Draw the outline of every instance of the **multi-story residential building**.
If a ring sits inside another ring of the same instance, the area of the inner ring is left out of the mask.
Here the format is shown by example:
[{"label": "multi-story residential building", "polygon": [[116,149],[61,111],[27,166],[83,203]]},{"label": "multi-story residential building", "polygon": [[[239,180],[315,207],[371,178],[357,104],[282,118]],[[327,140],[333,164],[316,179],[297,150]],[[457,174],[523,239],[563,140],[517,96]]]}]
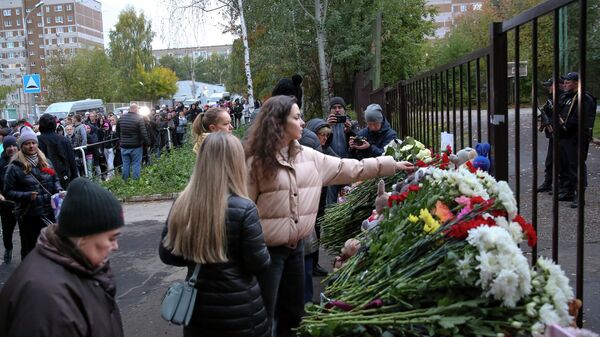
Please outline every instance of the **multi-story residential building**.
[{"label": "multi-story residential building", "polygon": [[182,58],[186,56],[192,56],[196,59],[200,58],[205,59],[209,58],[212,54],[218,54],[227,56],[231,54],[232,49],[232,45],[219,45],[215,46],[192,47],[182,48],[177,48],[165,49],[153,50],[152,53],[155,59],[158,60],[162,57],[167,55],[172,56],[178,58]]},{"label": "multi-story residential building", "polygon": [[437,12],[435,19],[436,28],[435,35],[436,39],[442,37],[451,30],[454,23],[457,17],[466,12],[481,10],[483,6],[483,4],[486,0],[475,1],[473,0],[426,0],[427,5],[431,6],[436,8]]},{"label": "multi-story residential building", "polygon": [[[71,52],[79,48],[104,47],[101,2],[94,0],[0,0],[0,85],[21,85],[23,74],[41,74],[42,96],[48,89],[45,81],[46,75],[46,60],[56,49]],[[14,96],[9,94],[9,99]]]}]

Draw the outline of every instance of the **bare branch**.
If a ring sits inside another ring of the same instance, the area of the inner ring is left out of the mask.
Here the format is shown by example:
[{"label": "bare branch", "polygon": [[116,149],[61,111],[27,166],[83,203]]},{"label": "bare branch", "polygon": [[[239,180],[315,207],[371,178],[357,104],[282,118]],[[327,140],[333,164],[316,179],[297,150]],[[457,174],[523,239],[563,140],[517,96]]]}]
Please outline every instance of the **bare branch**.
[{"label": "bare branch", "polygon": [[300,7],[304,10],[305,14],[311,18],[313,20],[318,23],[318,20],[315,18],[316,17],[309,13],[304,6],[300,1],[301,0],[297,0],[298,3]]}]

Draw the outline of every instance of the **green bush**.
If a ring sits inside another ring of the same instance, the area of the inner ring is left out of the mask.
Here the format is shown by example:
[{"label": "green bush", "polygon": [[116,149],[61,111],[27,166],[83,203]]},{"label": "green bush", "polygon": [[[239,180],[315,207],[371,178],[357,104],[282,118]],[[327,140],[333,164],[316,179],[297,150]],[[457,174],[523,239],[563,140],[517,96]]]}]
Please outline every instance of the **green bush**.
[{"label": "green bush", "polygon": [[172,150],[169,154],[163,152],[163,154],[160,159],[153,158],[153,165],[142,167],[141,175],[139,180],[130,179],[127,183],[123,181],[120,175],[101,184],[108,189],[119,198],[128,198],[134,196],[138,196],[169,193],[182,191],[186,185],[192,172],[196,157],[192,151],[192,146],[190,142],[186,142],[181,148]]}]

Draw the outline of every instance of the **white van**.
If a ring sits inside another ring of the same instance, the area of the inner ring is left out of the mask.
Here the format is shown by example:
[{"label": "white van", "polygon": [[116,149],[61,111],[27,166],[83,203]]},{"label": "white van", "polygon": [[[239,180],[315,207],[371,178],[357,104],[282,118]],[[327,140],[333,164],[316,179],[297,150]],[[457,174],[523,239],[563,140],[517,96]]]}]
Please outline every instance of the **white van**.
[{"label": "white van", "polygon": [[59,102],[49,105],[45,112],[55,116],[60,119],[66,118],[70,114],[80,113],[81,114],[94,110],[100,113],[104,113],[105,110],[103,102],[101,99],[88,99],[84,100],[68,102]]}]

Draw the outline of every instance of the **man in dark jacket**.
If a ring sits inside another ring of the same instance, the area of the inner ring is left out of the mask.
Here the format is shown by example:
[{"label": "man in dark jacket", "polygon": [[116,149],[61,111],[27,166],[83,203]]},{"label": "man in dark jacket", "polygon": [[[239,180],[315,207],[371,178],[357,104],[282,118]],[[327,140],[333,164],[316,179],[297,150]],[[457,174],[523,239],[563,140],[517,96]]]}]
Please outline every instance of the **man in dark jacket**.
[{"label": "man in dark jacket", "polygon": [[564,201],[572,201],[571,207],[576,208],[578,206],[575,195],[578,180],[577,173],[579,151],[577,137],[580,132],[583,133],[584,142],[581,146],[584,159],[584,189],[587,185],[587,169],[585,165],[587,158],[590,143],[592,139],[592,131],[596,115],[596,99],[585,91],[583,99],[584,105],[583,129],[579,129],[578,120],[578,106],[580,93],[578,92],[579,80],[578,72],[570,72],[564,78],[564,86],[565,92],[561,100],[561,104],[559,113],[560,119],[559,153],[560,165],[565,176],[565,182],[563,191],[559,195],[559,200]]},{"label": "man in dark jacket", "polygon": [[385,119],[382,113],[382,108],[377,104],[370,104],[365,111],[365,120],[368,126],[358,132],[357,137],[350,139],[349,146],[353,157],[360,160],[367,158],[382,156],[384,152],[384,147],[397,137],[396,133]]},{"label": "man in dark jacket", "polygon": [[145,124],[143,118],[138,113],[138,105],[134,103],[130,105],[129,112],[119,119],[117,123],[116,134],[120,141],[121,155],[123,163],[122,170],[122,174],[123,180],[127,181],[130,175],[130,168],[133,167],[132,178],[136,180],[140,178],[141,164],[143,153],[143,146],[149,145],[150,142]]},{"label": "man in dark jacket", "polygon": [[43,114],[39,120],[39,130],[41,133],[38,137],[39,147],[40,149],[52,163],[53,166],[59,178],[62,187],[66,189],[70,181],[78,176],[77,166],[75,160],[74,150],[69,140],[55,133],[55,128],[56,124],[53,116],[49,114]]}]

